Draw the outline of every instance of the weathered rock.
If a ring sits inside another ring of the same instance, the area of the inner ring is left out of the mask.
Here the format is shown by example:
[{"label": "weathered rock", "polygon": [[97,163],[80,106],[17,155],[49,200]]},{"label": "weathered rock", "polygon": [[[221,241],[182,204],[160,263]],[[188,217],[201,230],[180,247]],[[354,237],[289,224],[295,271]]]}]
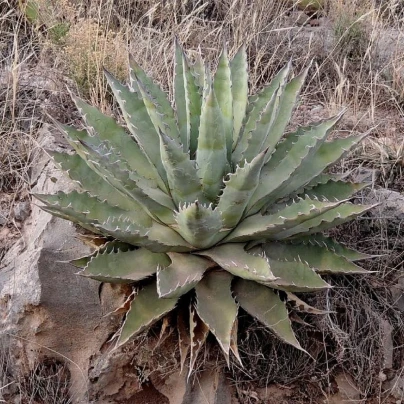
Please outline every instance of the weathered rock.
[{"label": "weathered rock", "polygon": [[[1,306],[0,335],[7,335],[10,346],[6,347],[12,354],[10,366],[14,373],[16,379],[46,359],[54,358],[65,363],[69,369],[71,377],[71,393],[77,402],[86,402],[87,382],[87,371],[90,357],[98,352],[100,347],[114,328],[114,322],[103,316],[113,309],[101,307],[98,293],[99,283],[76,275],[76,269],[65,262],[88,251],[77,239],[75,227],[69,222],[53,217],[34,206],[32,211],[31,224],[23,228],[23,236],[7,253],[2,262],[0,272],[0,300]],[[36,185],[34,191],[49,193],[62,189],[66,191],[72,186],[46,157],[42,156],[38,161],[33,180]],[[48,148],[55,144],[52,136],[44,131],[39,141]]]},{"label": "weathered rock", "polygon": [[404,220],[404,196],[397,192],[386,189],[373,189],[367,193],[367,195],[363,197],[362,203],[369,204],[379,204],[367,213],[368,215],[376,220],[371,222],[371,225],[376,228],[381,227],[393,232],[397,236],[404,235],[404,227],[402,224]]}]

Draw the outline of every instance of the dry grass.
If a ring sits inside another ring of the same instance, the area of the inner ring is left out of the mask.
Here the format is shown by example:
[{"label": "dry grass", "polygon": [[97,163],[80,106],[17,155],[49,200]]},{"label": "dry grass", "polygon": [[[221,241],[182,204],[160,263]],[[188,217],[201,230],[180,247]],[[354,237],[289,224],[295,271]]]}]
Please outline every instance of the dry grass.
[{"label": "dry grass", "polygon": [[39,363],[35,363],[30,370],[27,370],[26,374],[16,373],[13,364],[16,360],[13,356],[9,349],[10,345],[9,341],[5,340],[10,337],[4,335],[0,337],[0,403],[31,404],[40,403],[53,404],[70,404],[75,401],[69,396],[69,389],[70,373],[66,366],[61,362],[53,358],[48,359],[44,359]]},{"label": "dry grass", "polygon": [[[192,57],[200,53],[214,66],[223,43],[227,43],[231,56],[243,42],[247,45],[250,68],[250,89],[254,93],[291,58],[296,73],[313,59],[310,75],[296,118],[296,123],[316,116],[314,110],[320,106],[326,115],[348,106],[350,119],[343,121],[341,129],[365,131],[377,124],[386,121],[350,160],[343,162],[342,169],[364,166],[381,170],[378,186],[404,190],[402,136],[404,112],[404,7],[401,0],[327,0],[313,18],[321,18],[321,26],[301,25],[296,1],[198,0],[171,1],[143,0],[84,0],[80,1],[28,0],[19,4],[35,5],[33,15],[10,0],[0,0],[0,32],[0,92],[0,214],[8,219],[0,228],[0,257],[18,234],[20,225],[13,220],[12,209],[15,203],[26,198],[31,185],[29,173],[35,151],[37,134],[44,120],[44,110],[63,122],[75,121],[77,117],[64,85],[109,113],[118,114],[101,72],[105,66],[120,78],[125,79],[128,50],[166,90],[171,91],[172,43],[176,34]],[[252,380],[263,385],[268,382],[291,383],[304,380],[307,395],[329,393],[336,370],[344,369],[353,375],[364,396],[376,394],[380,385],[378,373],[382,367],[383,356],[381,352],[382,320],[388,318],[395,327],[395,343],[399,347],[403,324],[390,304],[388,288],[400,260],[398,235],[389,234],[383,226],[372,232],[363,227],[349,228],[352,239],[346,240],[361,248],[369,246],[391,258],[379,258],[374,264],[381,274],[355,280],[345,277],[331,279],[335,287],[328,295],[313,295],[311,303],[332,309],[337,313],[321,318],[305,317],[316,329],[299,324],[296,330],[316,362],[269,337],[267,331],[245,319],[247,330],[241,337],[241,349],[246,366],[244,370],[233,368],[235,380],[240,384]],[[347,233],[340,230],[339,237],[344,238]]]}]

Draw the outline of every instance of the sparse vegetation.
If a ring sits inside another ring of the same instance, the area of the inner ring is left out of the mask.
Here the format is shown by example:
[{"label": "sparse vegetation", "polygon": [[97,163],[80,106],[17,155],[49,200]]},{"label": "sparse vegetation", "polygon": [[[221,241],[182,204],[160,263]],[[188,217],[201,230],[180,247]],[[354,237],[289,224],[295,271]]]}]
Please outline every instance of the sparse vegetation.
[{"label": "sparse vegetation", "polygon": [[[0,107],[0,259],[20,235],[23,224],[13,217],[13,208],[17,203],[28,199],[31,185],[30,172],[39,148],[37,141],[43,123],[49,122],[45,112],[65,123],[78,123],[78,117],[66,88],[122,121],[102,74],[103,65],[121,78],[126,77],[127,51],[131,52],[152,77],[166,90],[171,89],[172,43],[175,34],[195,58],[199,52],[215,66],[223,42],[227,42],[230,55],[243,43],[247,45],[251,93],[256,93],[290,58],[295,74],[313,59],[312,68],[290,128],[330,115],[347,106],[348,112],[339,124],[339,130],[355,134],[373,130],[361,149],[341,162],[334,172],[366,168],[374,170],[372,188],[387,187],[403,193],[402,135],[404,131],[404,8],[401,0],[323,1],[318,10],[307,10],[307,2],[267,0],[182,1],[92,0],[57,1],[53,0],[3,0],[0,10]],[[332,300],[326,295],[318,294],[310,298],[310,304],[321,307],[333,300],[329,309],[336,312],[317,320],[306,314],[316,330],[298,322],[294,326],[297,336],[307,350],[318,352],[316,363],[306,356],[291,355],[291,351],[245,317],[240,319],[245,330],[240,336],[240,353],[247,367],[255,370],[251,374],[233,365],[232,375],[245,402],[255,402],[254,396],[248,394],[252,382],[263,387],[268,382],[300,385],[307,402],[331,393],[335,374],[343,368],[361,388],[362,398],[383,400],[379,375],[383,370],[383,321],[387,319],[394,329],[395,371],[400,372],[404,345],[402,315],[391,303],[390,287],[402,271],[402,230],[391,231],[385,218],[363,220],[337,229],[334,235],[353,248],[383,255],[365,266],[370,270],[377,270],[379,274],[365,276],[356,281],[343,277],[333,278]],[[24,376],[12,375],[7,383],[19,383]],[[214,352],[205,357],[218,361]],[[263,355],[253,354],[259,345]],[[262,359],[270,355],[275,358],[272,362]],[[306,9],[307,13],[300,19],[298,13]],[[255,327],[263,334],[259,339]]]}]

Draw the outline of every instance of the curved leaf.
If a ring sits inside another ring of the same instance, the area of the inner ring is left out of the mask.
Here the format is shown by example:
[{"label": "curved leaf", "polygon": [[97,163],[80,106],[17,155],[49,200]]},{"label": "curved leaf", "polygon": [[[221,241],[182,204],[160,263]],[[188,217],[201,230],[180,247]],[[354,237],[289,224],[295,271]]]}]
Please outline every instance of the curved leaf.
[{"label": "curved leaf", "polygon": [[269,133],[262,147],[270,150],[266,157],[266,163],[270,158],[272,152],[282,136],[291,118],[294,109],[297,103],[297,98],[299,95],[305,81],[310,65],[304,71],[292,79],[285,85],[283,90],[280,95],[278,108],[277,109],[278,112],[271,126]]},{"label": "curved leaf", "polygon": [[166,93],[149,78],[130,54],[129,58],[131,82],[134,91],[140,91],[144,102],[150,117],[157,130],[158,126],[165,133],[178,142],[180,142],[180,138],[178,128],[175,119],[174,111],[169,101]]},{"label": "curved leaf", "polygon": [[195,255],[174,253],[172,252],[167,254],[171,260],[171,264],[160,267],[157,273],[157,286],[159,297],[166,298],[179,297],[194,288],[197,283],[201,280],[206,270],[216,265],[216,264],[209,260]]},{"label": "curved leaf", "polygon": [[218,103],[214,90],[211,89],[207,98],[202,107],[200,128],[199,132],[198,145],[196,153],[196,160],[199,176],[202,181],[203,190],[206,196],[210,201],[214,202],[217,198],[223,182],[223,176],[228,166],[225,131],[225,127],[221,110]]},{"label": "curved leaf", "polygon": [[154,253],[144,248],[140,248],[132,251],[126,251],[110,252],[106,251],[98,254],[92,258],[85,268],[79,274],[83,276],[104,282],[119,283],[125,283],[138,281],[155,274],[159,267],[168,265],[170,261],[167,255],[163,253]]},{"label": "curved leaf", "polygon": [[218,105],[222,113],[223,128],[227,152],[227,158],[230,163],[231,159],[231,156],[233,144],[233,103],[232,88],[230,64],[227,53],[226,47],[225,45],[219,58],[219,62],[217,68],[213,81],[213,89],[217,99]]},{"label": "curved leaf", "polygon": [[331,179],[325,183],[321,183],[312,187],[311,189],[304,190],[304,195],[313,198],[331,200],[339,200],[348,199],[368,185],[364,183],[354,183],[342,181],[342,180]]},{"label": "curved leaf", "polygon": [[237,314],[238,307],[232,296],[230,288],[233,277],[226,271],[211,271],[195,286],[196,296],[196,310],[199,316],[209,329],[215,336],[224,353],[227,362],[229,365],[229,352],[231,344],[232,331]]},{"label": "curved leaf", "polygon": [[310,160],[305,160],[304,170],[298,170],[292,175],[288,184],[275,196],[281,198],[303,186],[322,173],[325,169],[339,160],[345,155],[367,135],[355,136],[342,139],[336,139],[332,141],[323,143],[313,156],[311,156]]},{"label": "curved leaf", "polygon": [[[313,177],[309,176],[305,167],[310,165],[314,157],[323,143],[324,140],[340,116],[338,116],[329,120],[323,121],[311,127],[305,128],[300,128],[294,136],[291,136],[292,144],[290,148],[284,157],[278,157],[280,151],[275,152],[274,159],[279,161],[275,168],[271,163],[263,168],[260,180],[260,184],[249,205],[250,213],[256,213],[266,204],[273,203],[278,199],[294,191],[300,187],[304,181],[309,182]],[[289,145],[288,140],[285,145]],[[296,139],[295,143],[292,139]],[[293,176],[294,172],[296,176]]]},{"label": "curved leaf", "polygon": [[[293,292],[314,292],[320,290],[326,289],[331,287],[328,283],[323,280],[314,270],[304,263],[300,261],[279,261],[268,258],[269,264],[273,273],[278,279],[272,282],[262,282],[265,284],[276,289]],[[264,250],[267,251],[266,247]]]},{"label": "curved leaf", "polygon": [[196,150],[199,131],[201,108],[202,101],[198,86],[193,75],[187,59],[177,40],[175,42],[175,65],[174,88],[174,95],[176,106],[177,119],[180,132],[180,136],[184,152],[190,152],[190,156],[193,156]]},{"label": "curved leaf", "polygon": [[375,256],[364,253],[359,252],[349,248],[343,244],[321,234],[314,234],[307,236],[301,236],[295,240],[291,240],[292,243],[300,243],[316,245],[324,247],[338,255],[346,258],[351,261],[355,261],[362,260],[374,257]]},{"label": "curved leaf", "polygon": [[240,163],[243,158],[243,154],[247,147],[251,132],[253,131],[260,116],[265,107],[271,99],[278,88],[283,86],[290,71],[291,63],[288,63],[288,65],[281,69],[268,85],[258,94],[249,97],[245,117],[241,131],[240,131],[238,140],[232,156],[232,160],[234,164]]},{"label": "curved leaf", "polygon": [[238,139],[242,125],[243,119],[245,115],[248,101],[248,67],[246,50],[244,45],[242,45],[230,63],[231,79],[231,86],[233,105],[232,118],[233,116],[233,139],[232,148],[234,148]]},{"label": "curved leaf", "polygon": [[276,278],[272,273],[269,263],[265,257],[251,255],[244,250],[245,244],[225,244],[206,250],[200,251],[196,251],[195,254],[209,257],[225,270],[234,275],[245,279],[259,281],[266,281],[275,280]]},{"label": "curved leaf", "polygon": [[180,207],[179,211],[176,215],[176,221],[178,225],[178,233],[188,242],[197,248],[206,248],[214,243],[218,233],[222,228],[222,222],[220,212],[209,207],[199,204],[199,201],[186,206]]},{"label": "curved leaf", "polygon": [[198,354],[206,340],[209,333],[209,328],[199,317],[194,307],[193,308],[191,304],[190,309],[190,337],[191,341],[190,362],[188,376],[188,380],[193,370],[197,359]]},{"label": "curved leaf", "polygon": [[331,312],[327,311],[326,311],[318,309],[309,305],[302,300],[297,296],[291,292],[286,292],[288,302],[297,310],[301,312],[318,315],[327,314]]},{"label": "curved leaf", "polygon": [[233,288],[236,298],[241,307],[252,316],[257,319],[272,331],[283,341],[305,352],[300,345],[296,338],[292,329],[287,310],[285,305],[273,291],[265,286],[249,281],[238,279]]},{"label": "curved leaf", "polygon": [[108,241],[102,245],[92,253],[70,261],[68,262],[75,266],[82,269],[89,263],[91,259],[101,253],[109,253],[121,251],[124,252],[135,249],[136,247],[126,243],[116,240]]},{"label": "curved leaf", "polygon": [[[84,190],[88,191],[92,196],[96,197],[112,206],[116,206],[124,210],[130,211],[128,210],[136,211],[139,219],[142,215],[143,208],[135,201],[119,192],[99,175],[91,169],[83,159],[78,154],[70,155],[66,153],[61,153],[53,151],[47,152],[52,156],[55,162],[59,164],[72,180],[77,182],[81,187]],[[143,216],[148,219],[148,217],[144,211]]]},{"label": "curved leaf", "polygon": [[180,207],[180,203],[191,203],[197,201],[201,203],[208,203],[202,192],[202,185],[197,172],[194,161],[191,161],[188,154],[182,151],[181,147],[160,131],[160,147],[163,164],[166,170],[169,187],[171,195],[176,205]]},{"label": "curved leaf", "polygon": [[237,167],[235,174],[230,174],[229,179],[225,183],[225,187],[216,208],[221,214],[224,228],[232,228],[238,224],[252,195],[255,191],[258,185],[260,173],[265,159],[265,152],[262,152],[253,159],[251,163],[247,163],[242,167]]},{"label": "curved leaf", "polygon": [[336,254],[324,247],[318,245],[306,244],[290,244],[275,242],[269,242],[265,244],[265,251],[268,257],[276,260],[287,261],[302,261],[315,270],[320,273],[369,273],[366,270],[351,262],[345,258]]},{"label": "curved leaf", "polygon": [[155,171],[138,145],[131,136],[126,133],[123,127],[119,125],[114,119],[101,113],[97,108],[93,107],[76,97],[73,97],[77,107],[81,113],[88,127],[95,132],[101,141],[107,141],[115,148],[116,148],[128,164],[131,169],[139,173],[139,175],[147,179],[156,179],[153,175]]},{"label": "curved leaf", "polygon": [[281,233],[285,232],[289,229],[294,228],[302,224],[302,226],[308,221],[340,205],[344,201],[332,202],[325,202],[308,199],[302,199],[285,206],[275,213],[263,216],[259,213],[249,217],[244,220],[228,235],[224,241],[229,242],[235,242],[253,240],[264,238],[278,238]]},{"label": "curved leaf", "polygon": [[[166,179],[159,151],[155,146],[158,141],[158,135],[153,125],[139,90],[137,92],[122,84],[108,72],[105,70],[105,75],[110,86],[119,105],[129,130],[139,146],[141,153],[133,154],[128,160],[141,167],[139,171],[143,176],[148,175],[146,178],[150,178],[156,181],[161,189],[166,190],[166,185],[164,181]],[[131,165],[132,171],[136,168]]]},{"label": "curved leaf", "polygon": [[155,282],[153,282],[141,289],[135,297],[125,318],[120,334],[117,346],[121,346],[134,336],[157,321],[169,312],[175,308],[178,299],[160,299],[158,296]]},{"label": "curved leaf", "polygon": [[351,203],[344,203],[323,213],[296,226],[280,232],[273,236],[273,239],[280,240],[295,236],[300,234],[307,235],[320,232],[344,223],[364,213],[377,205],[366,206],[362,205],[355,205]]}]

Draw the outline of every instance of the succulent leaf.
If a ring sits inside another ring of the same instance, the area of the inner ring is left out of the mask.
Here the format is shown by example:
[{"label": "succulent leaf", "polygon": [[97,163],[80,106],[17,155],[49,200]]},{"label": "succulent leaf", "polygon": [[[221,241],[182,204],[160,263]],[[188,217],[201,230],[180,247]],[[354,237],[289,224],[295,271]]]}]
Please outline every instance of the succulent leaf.
[{"label": "succulent leaf", "polygon": [[209,206],[201,205],[198,201],[194,202],[194,203],[181,207],[176,215],[176,221],[178,225],[178,233],[189,243],[198,248],[206,248],[212,245],[216,239],[219,232],[222,228],[222,223],[220,211],[214,210]]},{"label": "succulent leaf", "polygon": [[121,251],[124,252],[135,249],[136,247],[118,240],[114,240],[112,241],[108,241],[102,245],[92,253],[76,259],[70,261],[70,263],[77,267],[82,269],[89,263],[91,259],[99,254],[104,253],[109,253]]},{"label": "succulent leaf", "polygon": [[131,303],[131,307],[126,316],[122,327],[117,345],[120,346],[143,330],[157,321],[170,311],[174,309],[177,303],[177,299],[159,299],[157,292],[156,283],[152,282],[140,290]]},{"label": "succulent leaf", "polygon": [[[327,168],[339,160],[361,140],[362,140],[365,135],[360,136],[354,136],[342,139],[338,139],[328,142],[324,142],[317,151],[311,158],[309,163],[304,165],[305,173],[304,180],[302,177],[300,172],[299,174],[299,178],[291,179],[293,182],[292,186],[295,190],[319,175]],[[288,188],[283,189],[281,193],[277,197],[281,198],[286,195],[291,186]]]},{"label": "succulent leaf", "polygon": [[[89,129],[97,134],[101,141],[108,141],[112,147],[119,151],[122,157],[128,164],[130,168],[141,176],[148,179],[157,179],[154,175],[155,171],[138,145],[114,119],[103,114],[96,108],[91,106],[78,98],[74,98],[77,107],[82,114]],[[97,138],[94,133],[93,142]]]},{"label": "succulent leaf", "polygon": [[311,306],[302,300],[297,296],[291,292],[286,292],[287,296],[287,300],[293,307],[295,309],[301,312],[318,315],[327,314],[330,312],[322,310],[321,310]]},{"label": "succulent leaf", "polygon": [[157,272],[157,268],[161,266],[165,266],[169,265],[170,261],[169,257],[163,253],[153,253],[145,248],[141,248],[136,250],[129,251],[107,252],[100,253],[93,257],[84,269],[79,273],[80,275],[104,282],[119,283],[125,283],[138,281],[153,275]]},{"label": "succulent leaf", "polygon": [[[265,107],[256,123],[255,128],[251,131],[248,139],[248,143],[246,149],[243,154],[243,158],[247,161],[251,161],[254,157],[264,149],[265,149],[264,145],[269,142],[266,141],[270,133],[275,120],[279,100],[278,91],[273,94],[271,99]],[[271,155],[272,151],[272,147],[269,151]]]},{"label": "succulent leaf", "polygon": [[203,191],[208,199],[213,202],[216,200],[223,183],[223,176],[228,166],[227,157],[226,136],[225,127],[222,113],[217,100],[214,90],[211,89],[207,98],[202,106],[201,119],[199,134],[198,145],[196,153],[196,161],[199,171],[199,175],[202,181]]},{"label": "succulent leaf", "polygon": [[235,282],[234,289],[236,299],[242,308],[262,323],[277,335],[283,341],[299,349],[304,351],[297,340],[291,326],[291,323],[288,316],[288,312],[284,303],[280,300],[279,296],[266,286],[257,284],[254,282],[240,279]]},{"label": "succulent leaf", "polygon": [[[162,125],[161,130],[179,143],[180,139],[178,128],[175,119],[175,114],[166,93],[160,89],[160,87],[155,84],[151,78],[147,75],[131,55],[129,58],[131,82],[133,89],[140,92],[150,117],[156,129]],[[158,111],[159,116],[156,115]]]},{"label": "succulent leaf", "polygon": [[331,179],[325,183],[321,183],[316,185],[309,189],[304,191],[304,195],[308,196],[309,198],[313,198],[331,200],[335,200],[348,199],[368,185],[364,183],[355,183],[347,182],[340,180]]},{"label": "succulent leaf", "polygon": [[247,147],[250,138],[250,134],[254,129],[259,118],[267,104],[268,104],[274,95],[278,88],[283,87],[286,79],[289,74],[291,65],[289,64],[282,69],[272,80],[269,85],[265,87],[260,93],[249,97],[246,112],[242,129],[240,132],[236,147],[233,154],[232,159],[233,163],[236,164],[241,162],[243,158],[243,154]]},{"label": "succulent leaf", "polygon": [[298,225],[289,229],[280,232],[273,237],[274,239],[281,240],[297,235],[307,235],[320,232],[344,223],[362,214],[371,209],[376,205],[369,206],[357,205],[347,202],[342,204]]},{"label": "succulent leaf", "polygon": [[233,145],[233,106],[232,83],[230,64],[227,52],[225,45],[220,56],[216,73],[213,80],[213,89],[217,99],[218,105],[222,113],[223,129],[226,142],[227,156],[228,161],[231,162],[231,157]]},{"label": "succulent leaf", "polygon": [[87,154],[91,156],[89,162],[92,164],[92,168],[110,184],[123,194],[133,199],[140,204],[150,217],[156,220],[160,220],[166,224],[170,224],[174,223],[174,217],[173,213],[174,205],[172,200],[164,192],[157,188],[150,187],[148,182],[142,181],[137,175],[137,177],[125,167],[121,161],[116,159],[113,153],[106,152],[102,149],[93,147],[81,141],[82,148]]},{"label": "succulent leaf", "polygon": [[231,289],[231,283],[233,278],[228,272],[222,271],[211,271],[195,286],[196,296],[196,310],[199,316],[215,336],[219,344],[223,351],[228,364],[229,364],[229,352],[231,344],[231,336],[237,314],[238,307],[232,296]]},{"label": "succulent leaf", "polygon": [[128,128],[140,150],[141,153],[133,154],[127,159],[132,169],[132,161],[140,167],[139,173],[146,177],[155,180],[161,189],[166,190],[166,186],[164,180],[166,179],[164,170],[161,161],[159,150],[155,146],[158,141],[158,134],[154,128],[146,107],[143,101],[140,91],[137,92],[122,84],[108,72],[105,71],[106,78],[117,100]]},{"label": "succulent leaf", "polygon": [[319,273],[367,273],[369,272],[343,257],[338,255],[324,247],[318,245],[306,244],[295,244],[275,242],[266,242],[264,249],[268,257],[280,261],[302,261]]},{"label": "succulent leaf", "polygon": [[255,256],[248,253],[244,250],[245,244],[225,244],[206,250],[195,252],[196,254],[208,257],[218,264],[219,266],[233,275],[249,280],[262,281],[269,281],[277,279],[272,272],[269,264],[267,260],[264,256]]},{"label": "succulent leaf", "polygon": [[254,215],[247,218],[224,240],[228,242],[236,242],[260,239],[265,238],[277,238],[289,229],[298,227],[299,225],[304,226],[304,224],[328,211],[334,209],[345,201],[330,202],[326,201],[312,200],[306,197],[283,207],[274,213],[263,216],[259,214]]},{"label": "succulent leaf", "polygon": [[265,159],[265,151],[254,158],[251,163],[247,163],[242,167],[238,166],[234,174],[230,174],[229,179],[225,183],[225,187],[219,201],[216,209],[221,213],[222,220],[224,228],[233,228],[238,224],[243,214],[252,195],[258,186],[260,173]]},{"label": "succulent leaf", "polygon": [[201,97],[198,86],[188,61],[184,53],[177,40],[175,42],[175,63],[174,86],[174,93],[176,108],[177,120],[180,133],[181,142],[185,153],[190,153],[190,157],[194,155],[197,147],[201,110]]},{"label": "succulent leaf", "polygon": [[[69,220],[91,225],[103,222],[114,216],[124,216],[130,218],[136,218],[136,212],[129,212],[107,204],[92,196],[88,193],[84,192],[73,191],[69,193],[65,193],[60,191],[56,195],[35,194],[35,197],[46,205],[50,209],[55,212],[58,211],[72,217]],[[138,219],[142,219],[141,215]]]},{"label": "succulent leaf", "polygon": [[[291,292],[313,292],[329,288],[331,286],[326,282],[311,268],[298,258],[296,261],[280,261],[268,258],[269,265],[273,273],[277,278],[275,281],[261,282],[262,283],[273,288]],[[266,252],[268,248],[264,247],[264,251]]]},{"label": "succulent leaf", "polygon": [[270,133],[265,139],[263,147],[269,149],[270,153],[267,154],[266,161],[269,160],[272,152],[285,131],[286,127],[290,120],[294,109],[297,102],[297,98],[304,84],[310,65],[301,73],[286,84],[280,95],[279,104],[277,108],[278,112],[271,127]]},{"label": "succulent leaf", "polygon": [[192,74],[194,77],[196,81],[197,85],[199,89],[199,93],[202,94],[205,86],[205,81],[206,71],[207,69],[200,54],[197,54],[193,64],[190,67]]},{"label": "succulent leaf", "polygon": [[190,308],[190,337],[191,341],[190,360],[188,380],[193,370],[198,356],[201,349],[204,344],[209,333],[209,328],[199,317],[195,309],[192,305]]},{"label": "succulent leaf", "polygon": [[[264,166],[261,174],[260,185],[257,190],[250,203],[250,209],[254,214],[266,204],[272,203],[297,189],[305,183],[310,181],[313,177],[319,174],[317,171],[312,177],[309,177],[310,170],[312,170],[312,161],[333,126],[340,118],[340,115],[329,120],[321,122],[319,124],[309,128],[300,128],[295,136],[291,137],[292,141],[292,145],[282,159],[274,155],[276,161],[280,160],[276,167],[269,165]],[[292,139],[296,139],[295,143]]]},{"label": "succulent leaf", "polygon": [[182,203],[191,203],[197,200],[201,203],[208,203],[202,192],[202,186],[194,161],[190,159],[188,154],[183,152],[181,147],[170,138],[160,131],[160,145],[162,161],[166,171],[170,193],[177,207]]},{"label": "succulent leaf", "polygon": [[294,242],[321,246],[319,247],[324,247],[338,255],[344,257],[350,261],[357,261],[372,258],[373,256],[368,254],[362,253],[354,250],[347,247],[343,244],[337,242],[331,238],[325,236],[321,234],[313,234],[309,236],[300,236],[297,241],[291,240],[292,243],[296,243]]},{"label": "succulent leaf", "polygon": [[233,137],[232,150],[236,145],[242,125],[243,119],[245,115],[248,102],[248,67],[246,50],[244,45],[242,45],[230,63],[231,77],[231,86],[233,105],[232,118],[233,116]]},{"label": "succulent leaf", "polygon": [[[69,176],[72,180],[77,182],[83,190],[87,190],[91,195],[96,197],[112,206],[116,206],[127,211],[134,210],[138,212],[138,220],[141,220],[141,216],[143,209],[136,201],[120,193],[113,187],[89,167],[83,159],[78,154],[70,155],[66,153],[61,153],[53,151],[47,152],[53,157],[54,161],[58,163]],[[144,212],[145,220],[150,219]]]},{"label": "succulent leaf", "polygon": [[190,117],[189,102],[190,104],[189,96],[187,92],[187,86],[186,71],[187,67],[184,53],[176,38],[175,40],[175,50],[174,95],[177,119],[181,142],[183,146],[183,152],[187,153],[189,149],[190,137]]},{"label": "succulent leaf", "polygon": [[172,252],[167,254],[172,262],[168,265],[165,265],[159,268],[157,275],[157,287],[159,296],[165,298],[179,297],[194,288],[202,278],[206,270],[216,265],[215,263],[204,258],[194,255],[188,255]]}]

